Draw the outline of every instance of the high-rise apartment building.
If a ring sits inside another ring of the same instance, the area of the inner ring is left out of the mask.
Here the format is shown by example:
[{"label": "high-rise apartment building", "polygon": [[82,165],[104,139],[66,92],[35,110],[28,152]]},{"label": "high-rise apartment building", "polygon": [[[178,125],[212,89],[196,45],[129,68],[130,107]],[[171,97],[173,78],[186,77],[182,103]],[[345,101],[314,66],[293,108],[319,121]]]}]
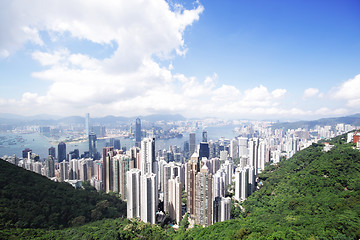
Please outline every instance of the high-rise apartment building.
[{"label": "high-rise apartment building", "polygon": [[213,184],[212,179],[213,181],[212,175],[209,171],[206,165],[203,165],[199,172],[196,175],[195,199],[195,223],[204,226],[208,226],[213,224]]},{"label": "high-rise apartment building", "polygon": [[181,191],[181,184],[179,176],[176,177],[176,178],[168,180],[168,186],[169,184],[168,191],[169,198],[168,207],[168,211],[171,219],[173,219],[179,224],[181,220],[182,216],[182,210]]},{"label": "high-rise apartment building", "polygon": [[155,138],[146,138],[141,141],[140,155],[141,157],[140,163],[141,161],[141,168],[142,174],[151,173],[157,173],[157,168],[155,156]]},{"label": "high-rise apartment building", "polygon": [[187,200],[187,212],[192,216],[196,215],[195,214],[195,202],[196,180],[196,176],[197,174],[200,170],[200,162],[198,154],[195,151],[191,157],[189,161],[186,164],[186,180]]},{"label": "high-rise apartment building", "polygon": [[193,156],[191,155],[195,152],[196,144],[196,140],[195,133],[190,133],[189,136],[189,152],[190,154],[188,155]]},{"label": "high-rise apartment building", "polygon": [[128,219],[135,218],[140,218],[140,180],[141,172],[139,169],[133,168],[135,169],[131,169],[126,173],[127,181],[126,189],[127,193],[127,217]]},{"label": "high-rise apartment building", "polygon": [[147,173],[143,174],[143,172],[140,177],[140,216],[142,221],[151,223],[152,224],[156,224],[156,214],[158,203],[158,192],[156,180],[156,174],[152,173]]}]

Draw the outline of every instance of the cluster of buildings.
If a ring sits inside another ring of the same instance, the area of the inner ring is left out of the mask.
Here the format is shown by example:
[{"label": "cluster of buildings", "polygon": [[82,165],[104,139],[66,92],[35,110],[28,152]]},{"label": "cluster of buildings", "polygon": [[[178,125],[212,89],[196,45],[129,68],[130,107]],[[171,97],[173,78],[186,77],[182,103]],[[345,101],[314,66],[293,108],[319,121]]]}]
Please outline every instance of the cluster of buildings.
[{"label": "cluster of buildings", "polygon": [[[56,181],[66,181],[77,187],[81,185],[81,181],[87,181],[99,191],[112,192],[118,193],[121,199],[127,202],[127,217],[140,219],[145,222],[155,224],[166,216],[178,224],[186,213],[192,223],[205,226],[230,219],[230,214],[232,201],[244,201],[259,187],[258,174],[264,170],[266,164],[275,163],[290,157],[298,151],[325,137],[332,137],[355,128],[349,125],[339,124],[333,129],[327,126],[308,131],[303,129],[291,130],[273,129],[256,124],[250,128],[239,129],[239,136],[233,139],[221,138],[215,141],[208,140],[207,132],[203,131],[200,137],[202,141],[196,145],[196,133],[189,133],[189,140],[185,142],[183,148],[176,146],[170,146],[168,150],[155,150],[156,140],[151,135],[143,139],[140,119],[136,119],[135,128],[135,145],[128,150],[120,149],[120,142],[115,139],[111,140],[108,147],[103,148],[101,155],[96,148],[96,134],[89,131],[89,120],[87,115],[85,126],[89,139],[89,151],[81,155],[75,150],[67,154],[65,143],[59,143],[57,159],[53,147],[49,149],[49,157],[44,161],[39,161],[39,157],[29,149],[24,150],[22,159],[11,156],[4,159],[23,168],[36,172]],[[360,134],[355,133],[348,139],[359,142]]]}]

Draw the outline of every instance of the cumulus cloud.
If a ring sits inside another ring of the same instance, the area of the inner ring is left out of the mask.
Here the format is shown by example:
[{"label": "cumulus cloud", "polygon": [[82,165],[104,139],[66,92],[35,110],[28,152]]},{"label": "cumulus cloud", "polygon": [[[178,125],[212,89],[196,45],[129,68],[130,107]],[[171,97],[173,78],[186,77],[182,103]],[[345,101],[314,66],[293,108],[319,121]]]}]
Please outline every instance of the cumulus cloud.
[{"label": "cumulus cloud", "polygon": [[340,87],[333,89],[333,94],[334,98],[347,100],[347,105],[351,107],[360,107],[360,96],[359,92],[360,86],[360,74],[358,75],[357,75],[353,78],[346,81],[342,83]]},{"label": "cumulus cloud", "polygon": [[[296,108],[285,109],[281,107],[282,99],[286,96],[287,90],[279,88],[271,89],[262,85],[247,89],[241,89],[237,86],[226,84],[218,84],[219,77],[215,72],[204,79],[173,72],[176,68],[171,61],[174,57],[185,55],[188,50],[185,43],[184,30],[199,20],[204,7],[196,1],[193,9],[185,9],[182,5],[170,6],[168,2],[163,0],[141,1],[143,0],[121,1],[55,0],[50,3],[45,0],[14,0],[0,3],[0,28],[4,37],[0,38],[0,57],[6,58],[29,42],[35,46],[31,57],[42,65],[43,69],[32,73],[32,77],[46,81],[49,85],[47,93],[43,95],[36,93],[24,92],[21,99],[0,99],[0,111],[9,112],[10,108],[22,113],[30,109],[32,114],[44,113],[62,115],[81,115],[89,111],[94,117],[108,114],[128,116],[143,115],[155,113],[180,113],[186,116],[197,117],[207,116],[240,117],[296,116],[308,115],[312,112]],[[113,52],[100,59],[86,52],[80,53],[65,47],[53,48],[43,39],[41,33],[46,33],[53,42],[68,40],[88,41],[101,48],[112,47]],[[316,94],[313,89],[307,95]],[[352,98],[348,101],[357,101],[357,98]],[[161,59],[161,64],[155,59]]]},{"label": "cumulus cloud", "polygon": [[318,95],[319,91],[317,88],[309,88],[305,90],[303,96],[303,98],[309,98],[314,97]]}]

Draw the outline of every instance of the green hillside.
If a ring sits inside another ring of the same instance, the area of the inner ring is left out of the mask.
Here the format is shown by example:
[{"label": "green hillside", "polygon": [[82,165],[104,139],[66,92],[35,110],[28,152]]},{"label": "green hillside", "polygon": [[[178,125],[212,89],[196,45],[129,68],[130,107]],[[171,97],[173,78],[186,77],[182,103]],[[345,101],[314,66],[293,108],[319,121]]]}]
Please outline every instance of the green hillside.
[{"label": "green hillside", "polygon": [[35,239],[360,239],[360,151],[353,148],[352,144],[345,144],[343,137],[338,137],[330,142],[336,146],[328,152],[323,152],[323,144],[314,144],[308,148],[296,154],[291,158],[274,166],[269,166],[260,176],[262,187],[252,195],[241,205],[245,210],[235,209],[236,219],[218,223],[206,228],[197,226],[189,230],[182,229],[175,233],[172,229],[162,229],[157,226],[143,223],[137,220],[133,221],[121,218],[114,220],[104,220],[80,226],[54,231],[37,229],[6,229],[0,230],[0,239],[27,239],[31,237]]},{"label": "green hillside", "polygon": [[9,228],[41,228],[60,229],[66,227],[83,224],[89,222],[105,218],[114,218],[126,216],[126,204],[117,197],[99,193],[93,188],[88,186],[81,190],[74,189],[70,184],[54,182],[43,176],[26,170],[11,164],[0,159],[0,229]]}]

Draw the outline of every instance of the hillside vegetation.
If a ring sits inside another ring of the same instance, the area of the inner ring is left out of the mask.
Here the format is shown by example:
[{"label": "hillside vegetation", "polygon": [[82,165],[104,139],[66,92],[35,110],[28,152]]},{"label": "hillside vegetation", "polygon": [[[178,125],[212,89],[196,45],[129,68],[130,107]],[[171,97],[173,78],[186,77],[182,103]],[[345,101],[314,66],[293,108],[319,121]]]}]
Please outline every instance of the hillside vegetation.
[{"label": "hillside vegetation", "polygon": [[41,228],[60,229],[66,227],[84,224],[84,223],[99,220],[105,218],[114,218],[126,216],[126,203],[122,202],[118,197],[105,194],[99,193],[93,188],[87,185],[82,190],[74,189],[69,183],[60,183],[54,182],[43,176],[26,170],[11,164],[0,159],[0,229],[9,228]]}]

